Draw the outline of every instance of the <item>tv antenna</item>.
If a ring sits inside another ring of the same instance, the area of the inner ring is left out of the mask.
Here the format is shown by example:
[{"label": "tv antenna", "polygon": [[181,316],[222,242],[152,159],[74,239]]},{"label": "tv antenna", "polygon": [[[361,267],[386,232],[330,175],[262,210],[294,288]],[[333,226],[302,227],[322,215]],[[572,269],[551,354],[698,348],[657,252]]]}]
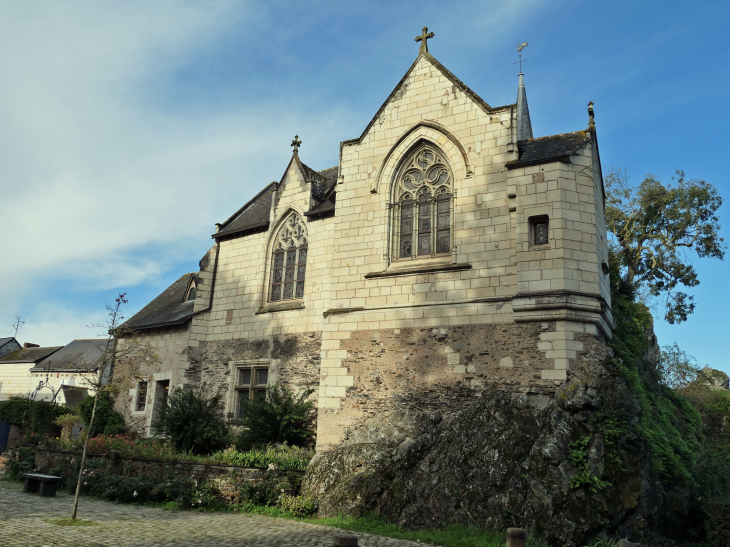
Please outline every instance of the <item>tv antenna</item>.
[{"label": "tv antenna", "polygon": [[14,318],[14,322],[11,326],[14,330],[14,337],[18,338],[17,337],[17,333],[20,326],[21,325],[25,323],[25,321],[22,321],[20,315],[11,316]]},{"label": "tv antenna", "polygon": [[522,50],[529,45],[528,44],[527,42],[523,42],[522,44],[518,44],[517,49],[517,50],[519,54],[519,59],[518,61],[513,63],[514,64],[519,64],[520,66],[520,73],[522,73],[522,69],[521,64],[523,62],[527,62],[528,60],[526,59],[522,60]]}]

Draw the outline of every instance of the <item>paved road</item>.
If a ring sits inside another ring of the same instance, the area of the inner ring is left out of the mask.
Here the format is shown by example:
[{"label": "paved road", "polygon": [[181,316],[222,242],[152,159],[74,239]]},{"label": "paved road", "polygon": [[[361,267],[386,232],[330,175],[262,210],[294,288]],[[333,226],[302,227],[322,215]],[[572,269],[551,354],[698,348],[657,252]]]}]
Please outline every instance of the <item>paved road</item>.
[{"label": "paved road", "polygon": [[[334,528],[270,517],[227,513],[203,513],[184,511],[172,511],[142,506],[116,504],[90,498],[81,498],[79,506],[79,518],[98,522],[99,526],[81,527],[63,527],[52,524],[47,520],[70,517],[73,497],[59,492],[55,498],[42,497],[22,493],[22,485],[0,481],[0,547],[7,547],[153,547],[177,547],[200,546],[212,547],[245,546],[269,547],[278,546],[332,546],[334,535],[346,532]],[[358,533],[360,547],[413,547],[421,544],[414,542]]]}]

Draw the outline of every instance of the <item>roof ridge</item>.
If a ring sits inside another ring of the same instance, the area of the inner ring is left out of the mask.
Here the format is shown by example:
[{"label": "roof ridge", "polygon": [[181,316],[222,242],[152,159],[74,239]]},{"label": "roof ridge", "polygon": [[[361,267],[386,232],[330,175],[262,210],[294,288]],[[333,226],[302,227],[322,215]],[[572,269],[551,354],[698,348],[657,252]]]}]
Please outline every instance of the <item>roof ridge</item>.
[{"label": "roof ridge", "polygon": [[562,133],[550,135],[546,135],[539,137],[534,137],[530,139],[526,139],[519,142],[526,142],[538,140],[543,139],[559,137],[565,135],[571,135],[579,133],[586,133],[589,131],[586,129],[584,130],[579,130]]}]

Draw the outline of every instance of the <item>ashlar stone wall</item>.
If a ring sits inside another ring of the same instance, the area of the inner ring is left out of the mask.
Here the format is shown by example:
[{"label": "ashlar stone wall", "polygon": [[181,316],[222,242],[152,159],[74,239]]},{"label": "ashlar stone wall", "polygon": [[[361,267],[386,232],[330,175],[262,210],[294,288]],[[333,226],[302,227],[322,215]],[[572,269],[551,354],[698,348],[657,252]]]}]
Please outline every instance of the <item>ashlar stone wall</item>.
[{"label": "ashlar stone wall", "polygon": [[[202,260],[187,352],[182,357],[178,381],[227,391],[227,412],[233,412],[235,368],[250,362],[269,365],[270,383],[277,380],[294,387],[317,386],[319,450],[341,442],[347,430],[386,408],[437,407],[445,413],[470,397],[479,397],[484,387],[554,390],[581,364],[587,351],[611,332],[609,288],[601,266],[607,259],[601,178],[593,132],[586,133],[586,143],[570,159],[509,169],[518,158],[514,132],[514,106],[492,108],[474,96],[429,55],[421,55],[359,138],[342,142],[334,218],[308,219],[304,213],[310,208],[311,187],[295,154],[275,190],[268,231],[220,238]],[[440,149],[452,172],[452,252],[446,257],[401,260],[394,256],[393,183],[403,159],[423,142]],[[268,303],[272,245],[281,223],[294,212],[304,220],[308,233],[308,256],[304,298],[285,307]],[[549,216],[549,244],[537,246],[530,243],[530,218]]]}]

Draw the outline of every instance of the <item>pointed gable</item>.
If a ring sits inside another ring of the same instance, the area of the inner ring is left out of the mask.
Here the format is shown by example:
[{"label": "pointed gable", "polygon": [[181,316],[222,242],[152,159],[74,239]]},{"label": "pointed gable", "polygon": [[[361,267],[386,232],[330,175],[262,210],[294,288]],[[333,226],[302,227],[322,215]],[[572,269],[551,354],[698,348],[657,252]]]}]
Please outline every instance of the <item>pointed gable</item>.
[{"label": "pointed gable", "polygon": [[426,51],[421,50],[417,58],[391,93],[387,98],[373,117],[359,138],[341,142],[342,145],[359,142],[367,135],[372,127],[381,117],[389,105],[395,100],[402,98],[407,92],[411,75],[420,67],[425,63],[433,67],[458,90],[481,108],[485,113],[489,113],[506,108],[505,106],[493,108],[451,72],[434,57]]}]

